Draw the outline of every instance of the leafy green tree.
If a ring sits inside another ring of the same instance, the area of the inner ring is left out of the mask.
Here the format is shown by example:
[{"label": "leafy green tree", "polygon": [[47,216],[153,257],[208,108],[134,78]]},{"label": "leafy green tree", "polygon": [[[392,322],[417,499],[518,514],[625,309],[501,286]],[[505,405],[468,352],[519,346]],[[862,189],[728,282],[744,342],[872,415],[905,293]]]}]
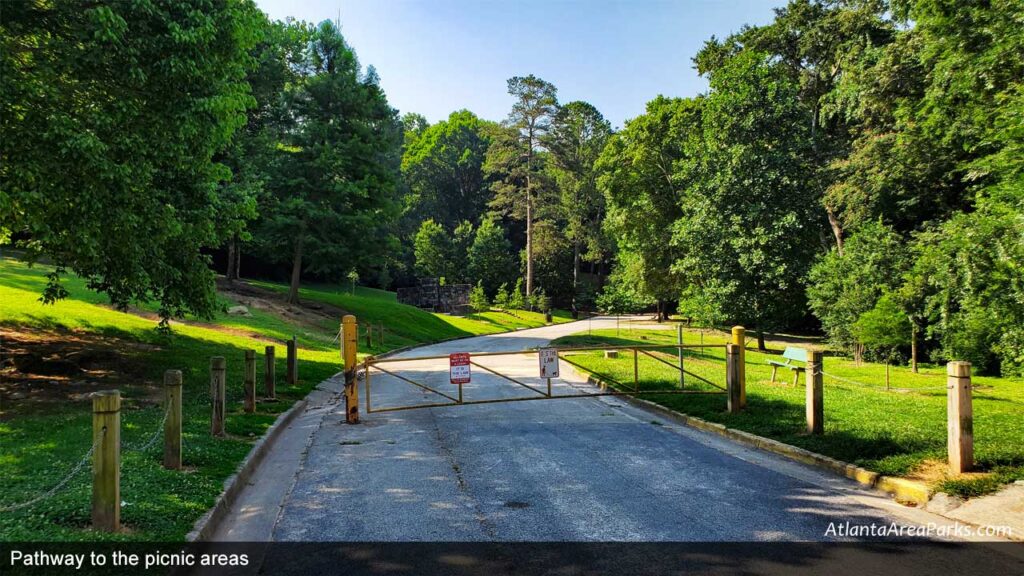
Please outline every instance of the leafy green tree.
[{"label": "leafy green tree", "polygon": [[468,273],[470,278],[478,280],[483,286],[486,294],[496,294],[499,286],[503,285],[516,275],[517,269],[514,258],[511,244],[506,237],[503,229],[493,219],[485,219],[477,229],[472,243],[468,251]]},{"label": "leafy green tree", "polygon": [[835,248],[820,256],[809,271],[807,292],[809,305],[834,346],[857,352],[854,325],[863,314],[872,309],[884,293],[894,292],[901,288],[904,274],[908,271],[911,263],[905,239],[888,227],[876,221],[864,224],[849,236],[842,254]]},{"label": "leafy green tree", "polygon": [[856,338],[868,348],[880,351],[887,362],[891,362],[895,359],[898,347],[909,344],[911,336],[911,323],[896,298],[889,294],[884,294],[871,309],[861,314],[853,326],[853,332]]},{"label": "leafy green tree", "polygon": [[488,151],[487,172],[498,181],[493,185],[496,196],[494,202],[499,206],[521,206],[522,213],[515,209],[514,215],[525,221],[526,237],[526,291],[532,292],[534,285],[534,247],[533,243],[534,205],[537,188],[538,173],[542,167],[536,160],[538,150],[541,146],[544,135],[550,130],[551,121],[557,107],[557,90],[553,85],[533,75],[523,77],[514,77],[508,80],[508,93],[516,99],[505,123],[506,130],[495,132],[496,138]]},{"label": "leafy green tree", "polygon": [[490,308],[490,303],[483,286],[482,281],[478,281],[476,285],[472,289],[469,296],[470,306],[477,312],[487,312]]},{"label": "leafy green tree", "polygon": [[520,310],[526,309],[527,305],[527,300],[522,277],[517,279],[514,289],[510,292],[508,304],[511,309]]},{"label": "leafy green tree", "polygon": [[465,221],[477,223],[486,208],[488,183],[484,178],[483,165],[490,142],[489,123],[466,110],[451,113],[447,120],[425,128],[416,127],[416,140],[406,146],[402,161],[402,172],[410,191],[410,197],[406,200],[408,216],[419,221],[429,217],[449,229],[454,229]]},{"label": "leafy green tree", "polygon": [[574,101],[560,107],[554,117],[550,131],[545,140],[545,146],[550,152],[550,169],[559,192],[560,218],[565,220],[564,233],[572,246],[572,309],[577,310],[577,295],[580,290],[580,259],[595,261],[605,256],[604,236],[600,225],[605,216],[604,197],[597,187],[597,175],[595,165],[611,134],[610,124],[590,103]]},{"label": "leafy green tree", "polygon": [[354,53],[334,24],[326,20],[314,28],[304,24],[294,24],[308,37],[308,47],[297,67],[303,72],[299,80],[289,85],[286,100],[288,117],[292,120],[278,153],[268,186],[274,196],[264,209],[261,233],[266,244],[287,247],[291,263],[290,302],[297,302],[301,275],[304,269],[323,275],[341,276],[350,266],[367,267],[395,248],[392,223],[398,215],[397,189],[402,131],[395,111],[389,106],[373,69],[363,71]]},{"label": "leafy green tree", "polygon": [[190,312],[204,316],[216,309],[214,278],[203,251],[220,246],[230,231],[217,228],[224,217],[217,187],[231,176],[228,168],[217,160],[246,119],[245,110],[254,104],[245,75],[252,62],[249,50],[257,40],[262,16],[251,2],[216,2],[185,0],[159,7],[147,2],[4,2],[0,32],[0,234],[21,246],[29,262],[45,258],[55,265],[42,299],[50,303],[67,295],[60,279],[70,271],[88,280],[90,288],[106,293],[115,305],[123,308],[135,300],[157,300],[163,320]]},{"label": "leafy green tree", "polygon": [[510,307],[511,296],[509,292],[507,283],[501,284],[496,293],[494,300],[494,306],[502,310],[508,310]]},{"label": "leafy green tree", "polygon": [[450,276],[453,282],[461,283],[470,282],[472,277],[469,272],[469,255],[471,247],[475,238],[474,228],[472,223],[468,221],[463,221],[453,230],[451,241],[451,253]]},{"label": "leafy green tree", "polygon": [[423,222],[415,238],[416,271],[419,275],[435,278],[448,278],[451,270],[452,256],[452,239],[443,227],[431,219]]},{"label": "leafy green tree", "polygon": [[682,215],[680,204],[685,184],[676,177],[676,166],[690,154],[700,154],[698,143],[702,137],[701,111],[703,99],[672,99],[659,96],[647,104],[646,113],[629,121],[623,130],[611,137],[597,164],[599,189],[605,194],[607,201],[607,217],[604,225],[616,240],[620,267],[623,261],[629,262],[631,281],[635,282],[636,297],[630,300],[656,302],[660,317],[664,316],[665,302],[677,299],[682,291],[682,277],[672,268],[681,253],[672,242],[672,226]]},{"label": "leafy green tree", "polygon": [[783,67],[765,55],[744,50],[710,75],[711,90],[703,105],[703,151],[676,172],[681,184],[687,184],[681,203],[682,215],[674,224],[675,242],[683,252],[674,267],[687,281],[684,293],[690,298],[704,300],[729,320],[756,327],[759,349],[764,349],[764,331],[782,327],[802,315],[805,305],[803,280],[814,257],[824,216],[812,188],[806,185],[813,172],[802,159],[811,151],[806,113],[798,98],[798,87]]}]

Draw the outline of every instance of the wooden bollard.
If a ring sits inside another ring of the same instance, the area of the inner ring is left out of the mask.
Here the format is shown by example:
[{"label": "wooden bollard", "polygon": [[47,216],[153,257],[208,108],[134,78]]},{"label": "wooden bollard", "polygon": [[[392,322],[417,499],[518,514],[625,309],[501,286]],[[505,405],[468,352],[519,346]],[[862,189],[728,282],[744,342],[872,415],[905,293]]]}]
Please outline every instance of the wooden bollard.
[{"label": "wooden bollard", "polygon": [[732,414],[737,414],[742,410],[742,406],[740,394],[741,387],[740,370],[740,346],[731,343],[726,345],[726,380],[727,402],[727,411]]},{"label": "wooden bollard", "polygon": [[181,469],[182,463],[182,372],[178,370],[167,370],[164,375],[165,397],[165,407],[167,414],[164,425],[164,447],[163,466],[168,469],[175,470]]},{"label": "wooden bollard", "polygon": [[276,351],[275,346],[265,346],[265,398],[272,399],[276,399],[276,385],[275,360]]},{"label": "wooden bollard", "polygon": [[971,366],[969,362],[956,361],[947,363],[947,438],[949,466],[953,473],[963,473],[971,470],[974,464],[973,453],[973,419],[971,377]]},{"label": "wooden bollard", "polygon": [[383,347],[385,343],[385,327],[383,323],[380,323],[380,332],[378,346]]},{"label": "wooden bollard", "polygon": [[372,324],[368,324],[366,332],[366,345],[367,349],[372,348],[372,338],[373,328]]},{"label": "wooden bollard", "polygon": [[92,524],[94,529],[109,532],[119,531],[120,524],[120,393],[116,390],[97,392],[93,394],[93,441],[95,448],[93,455],[93,463]]},{"label": "wooden bollard", "polygon": [[823,353],[820,351],[808,349],[806,367],[806,410],[807,432],[811,434],[823,434],[823,376],[822,369]]},{"label": "wooden bollard", "polygon": [[252,414],[255,410],[255,405],[256,401],[255,396],[256,366],[255,350],[245,350],[245,357],[244,386],[244,411]]},{"label": "wooden bollard", "polygon": [[346,423],[355,424],[359,423],[358,400],[358,388],[356,380],[356,363],[358,336],[358,327],[356,317],[352,315],[345,315],[342,320],[342,347],[341,352],[344,363],[345,385],[344,393],[345,399]]},{"label": "wooden bollard", "polygon": [[742,410],[746,405],[746,389],[745,385],[746,381],[745,375],[746,375],[745,349],[746,343],[745,338],[745,328],[741,326],[733,326],[732,331],[733,344],[739,346],[738,372],[739,370],[739,405]]},{"label": "wooden bollard", "polygon": [[224,436],[225,406],[226,362],[224,357],[211,357],[210,368],[210,392],[212,412],[211,417],[211,434],[215,436]]},{"label": "wooden bollard", "polygon": [[295,386],[298,380],[297,375],[297,340],[295,335],[287,344],[286,375],[286,381],[289,386]]},{"label": "wooden bollard", "polygon": [[684,336],[683,327],[680,323],[677,327],[678,358],[679,366],[679,380],[680,390],[684,387],[685,382],[684,363],[684,351],[683,347],[684,343]]}]

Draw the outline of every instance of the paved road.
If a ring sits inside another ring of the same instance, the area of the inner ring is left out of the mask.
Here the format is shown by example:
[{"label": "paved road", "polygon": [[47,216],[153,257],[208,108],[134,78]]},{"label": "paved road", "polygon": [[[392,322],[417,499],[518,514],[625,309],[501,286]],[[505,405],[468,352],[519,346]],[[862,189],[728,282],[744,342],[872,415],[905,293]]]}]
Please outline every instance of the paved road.
[{"label": "paved road", "polygon": [[[846,480],[670,422],[611,397],[508,403],[364,414],[360,426],[345,425],[336,394],[341,382],[325,382],[313,405],[280,440],[214,540],[349,541],[748,541],[843,539],[827,532],[831,523],[880,524],[944,523],[943,518],[902,506]],[[403,357],[447,354],[456,351],[488,352],[524,350],[545,344],[555,337],[587,330],[590,323],[582,322],[432,345],[405,353]],[[396,379],[375,372],[372,376],[372,403],[378,407],[444,400]],[[464,389],[466,398],[527,397],[535,393],[474,367],[473,383]],[[384,367],[453,394],[445,361],[398,362]],[[543,388],[536,374],[536,356],[512,355],[481,358],[483,364]],[[587,386],[562,363],[563,378],[554,382],[554,393],[576,392]],[[592,328],[615,327],[615,318],[593,319]]]}]

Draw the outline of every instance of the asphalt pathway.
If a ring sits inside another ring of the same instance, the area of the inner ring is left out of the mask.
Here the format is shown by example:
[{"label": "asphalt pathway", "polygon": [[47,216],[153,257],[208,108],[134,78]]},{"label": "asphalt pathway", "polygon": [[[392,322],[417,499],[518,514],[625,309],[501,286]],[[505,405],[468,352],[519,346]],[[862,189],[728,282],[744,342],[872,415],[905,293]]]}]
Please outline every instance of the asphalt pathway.
[{"label": "asphalt pathway", "polygon": [[[215,535],[214,540],[257,541],[468,541],[826,541],[847,539],[829,529],[842,524],[911,525],[949,522],[938,516],[900,506],[884,496],[840,478],[673,423],[613,397],[529,401],[363,414],[361,425],[346,425],[337,394],[342,383],[336,379],[323,383],[308,409],[281,438]],[[616,326],[613,317],[437,344],[408,351],[398,357],[444,356],[453,352],[516,352],[543,346],[558,336]],[[376,370],[371,375],[371,403],[376,407],[416,405],[447,400]],[[453,396],[458,388],[449,383],[447,359],[393,362],[381,366]],[[538,396],[535,392],[474,366],[472,382],[463,389],[466,400]],[[479,357],[479,363],[543,391],[534,353]],[[562,378],[553,381],[554,395],[595,391],[562,362]]]}]

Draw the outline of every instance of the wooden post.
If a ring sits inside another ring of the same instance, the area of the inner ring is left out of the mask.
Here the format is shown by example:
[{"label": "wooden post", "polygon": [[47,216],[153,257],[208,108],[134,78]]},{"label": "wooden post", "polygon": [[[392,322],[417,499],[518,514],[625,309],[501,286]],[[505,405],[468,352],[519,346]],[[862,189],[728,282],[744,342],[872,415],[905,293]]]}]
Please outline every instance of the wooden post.
[{"label": "wooden post", "polygon": [[345,389],[346,423],[355,424],[359,423],[358,400],[358,389],[356,379],[356,364],[358,333],[358,325],[355,315],[345,315],[342,320],[342,355],[344,363],[345,377]]},{"label": "wooden post", "polygon": [[971,378],[971,364],[967,362],[948,362],[947,367],[947,402],[948,458],[951,471],[956,474],[967,472],[973,468],[973,420]]},{"label": "wooden post", "polygon": [[633,350],[634,370],[634,389],[637,393],[639,390],[638,364],[638,349],[634,348]]},{"label": "wooden post", "polygon": [[384,347],[385,341],[385,327],[382,321],[380,324],[380,334],[379,345],[380,347]]},{"label": "wooden post", "polygon": [[677,343],[679,347],[678,349],[679,373],[679,384],[681,389],[683,388],[685,383],[684,366],[684,355],[682,347],[684,343],[683,331],[683,327],[681,324],[677,326]]},{"label": "wooden post", "polygon": [[244,411],[252,414],[255,410],[255,393],[256,365],[255,350],[245,350],[244,396]]},{"label": "wooden post", "polygon": [[373,329],[372,324],[368,324],[366,332],[366,345],[367,349],[372,348],[372,331]]},{"label": "wooden post", "polygon": [[297,339],[294,335],[287,345],[287,355],[286,366],[287,372],[286,377],[286,381],[289,386],[295,386],[298,380],[297,375]]},{"label": "wooden post", "polygon": [[93,455],[93,465],[92,524],[94,529],[109,532],[119,531],[120,524],[120,392],[115,390],[97,392],[93,394],[93,441],[95,448]]},{"label": "wooden post", "polygon": [[175,470],[181,469],[182,464],[181,449],[182,439],[181,435],[182,425],[182,372],[178,370],[167,370],[164,375],[165,395],[165,407],[167,415],[164,425],[164,449],[163,466],[168,469]]},{"label": "wooden post", "polygon": [[215,436],[224,436],[225,404],[226,362],[224,357],[217,357],[211,357],[210,366],[210,392],[212,412],[211,417],[211,434]]},{"label": "wooden post", "polygon": [[275,361],[276,350],[275,346],[265,346],[265,397],[268,399],[276,399],[276,384]]},{"label": "wooden post", "polygon": [[806,367],[806,408],[807,432],[811,434],[823,434],[823,380],[822,365],[823,355],[821,351],[808,349]]},{"label": "wooden post", "polygon": [[730,343],[726,345],[726,380],[727,402],[727,411],[732,414],[738,414],[742,409],[740,390],[741,387],[739,366],[740,346]]},{"label": "wooden post", "polygon": [[742,410],[746,405],[746,393],[745,384],[746,380],[745,375],[746,370],[745,355],[745,328],[741,326],[734,326],[732,329],[733,344],[738,346],[738,375],[739,397],[739,406]]}]

